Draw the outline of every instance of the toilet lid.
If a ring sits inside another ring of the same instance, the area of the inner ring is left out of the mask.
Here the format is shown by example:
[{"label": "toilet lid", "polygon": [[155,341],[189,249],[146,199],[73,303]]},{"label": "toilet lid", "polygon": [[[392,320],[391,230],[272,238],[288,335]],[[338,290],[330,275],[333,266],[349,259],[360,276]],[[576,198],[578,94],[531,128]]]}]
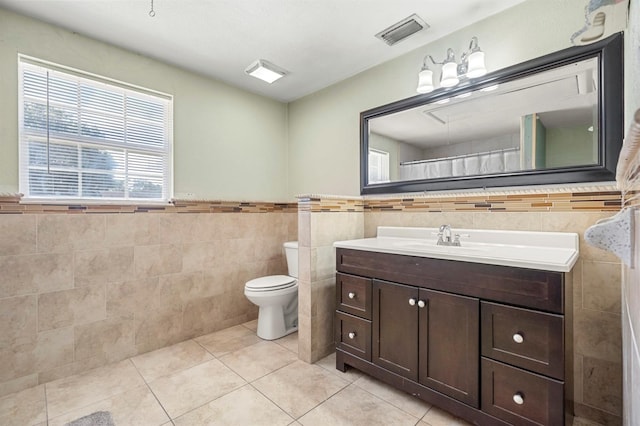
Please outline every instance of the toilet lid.
[{"label": "toilet lid", "polygon": [[277,290],[287,288],[292,286],[296,283],[296,279],[292,277],[284,275],[275,275],[271,276],[267,276],[254,279],[249,281],[245,284],[245,288],[253,290],[268,291],[273,290]]}]

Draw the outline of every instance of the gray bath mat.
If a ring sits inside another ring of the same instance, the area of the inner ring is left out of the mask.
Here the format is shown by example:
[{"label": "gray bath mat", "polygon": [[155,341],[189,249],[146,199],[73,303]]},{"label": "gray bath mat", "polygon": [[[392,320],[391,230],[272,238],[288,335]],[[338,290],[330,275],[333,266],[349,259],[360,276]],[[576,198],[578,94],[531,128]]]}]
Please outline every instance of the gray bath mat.
[{"label": "gray bath mat", "polygon": [[73,421],[66,424],[65,426],[116,426],[109,411],[98,411],[86,416],[77,419]]}]

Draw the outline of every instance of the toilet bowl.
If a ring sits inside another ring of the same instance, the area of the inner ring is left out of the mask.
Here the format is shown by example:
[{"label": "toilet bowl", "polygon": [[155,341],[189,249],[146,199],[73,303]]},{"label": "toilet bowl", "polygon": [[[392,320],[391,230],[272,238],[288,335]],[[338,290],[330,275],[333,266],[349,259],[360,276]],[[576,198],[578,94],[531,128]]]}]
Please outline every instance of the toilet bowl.
[{"label": "toilet bowl", "polygon": [[298,284],[297,280],[298,270],[298,242],[286,242],[284,245],[289,275],[276,275],[261,277],[248,281],[245,285],[244,293],[247,299],[259,307],[257,334],[260,338],[267,340],[274,340],[298,330]]}]

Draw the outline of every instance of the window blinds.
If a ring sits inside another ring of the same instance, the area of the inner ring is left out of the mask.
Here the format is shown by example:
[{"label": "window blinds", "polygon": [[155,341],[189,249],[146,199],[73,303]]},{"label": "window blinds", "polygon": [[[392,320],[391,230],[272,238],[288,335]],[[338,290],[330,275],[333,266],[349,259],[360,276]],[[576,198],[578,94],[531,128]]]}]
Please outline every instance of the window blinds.
[{"label": "window blinds", "polygon": [[27,199],[120,201],[124,200],[167,201],[171,195],[172,139],[172,98],[73,71],[69,71],[21,57],[19,64],[20,92],[20,190]]},{"label": "window blinds", "polygon": [[389,181],[389,153],[384,151],[373,149],[369,149],[368,162],[368,170],[369,176],[368,183],[383,183]]}]

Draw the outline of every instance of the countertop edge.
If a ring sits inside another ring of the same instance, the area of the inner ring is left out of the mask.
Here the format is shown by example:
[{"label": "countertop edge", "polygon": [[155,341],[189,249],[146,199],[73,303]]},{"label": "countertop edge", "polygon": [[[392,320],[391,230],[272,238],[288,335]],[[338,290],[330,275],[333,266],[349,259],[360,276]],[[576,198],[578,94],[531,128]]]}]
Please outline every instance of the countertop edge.
[{"label": "countertop edge", "polygon": [[471,256],[459,255],[452,253],[428,253],[411,250],[404,250],[396,248],[367,247],[362,245],[354,244],[354,242],[360,240],[352,240],[348,241],[340,241],[332,243],[335,248],[341,248],[364,251],[384,253],[436,259],[458,261],[483,264],[531,269],[558,272],[570,272],[573,268],[579,256],[579,252],[577,249],[572,253],[567,262],[561,263],[553,263],[535,262],[518,259],[514,260],[501,258],[479,258]]}]

